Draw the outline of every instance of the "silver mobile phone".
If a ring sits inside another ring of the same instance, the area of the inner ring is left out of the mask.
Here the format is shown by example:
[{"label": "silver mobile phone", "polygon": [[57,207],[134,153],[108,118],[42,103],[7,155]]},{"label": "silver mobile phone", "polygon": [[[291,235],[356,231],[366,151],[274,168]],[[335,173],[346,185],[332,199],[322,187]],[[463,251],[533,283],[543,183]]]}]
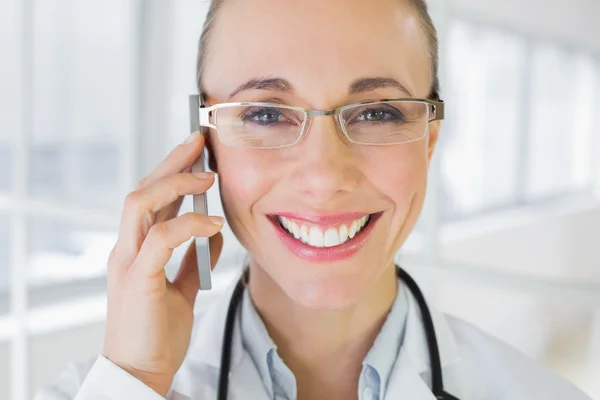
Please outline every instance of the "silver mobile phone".
[{"label": "silver mobile phone", "polygon": [[[209,239],[204,237],[195,237],[197,261],[197,266],[199,274],[200,286],[200,290],[209,290],[212,288],[211,277],[211,263],[209,243]],[[200,95],[190,95],[190,123],[191,133],[200,130],[199,109],[202,104],[202,100]],[[204,194],[193,195],[193,211],[197,213],[207,215],[208,210],[207,205],[206,195]],[[205,172],[205,159],[204,154],[205,150],[203,150],[200,156],[195,162],[192,167],[192,172]]]}]

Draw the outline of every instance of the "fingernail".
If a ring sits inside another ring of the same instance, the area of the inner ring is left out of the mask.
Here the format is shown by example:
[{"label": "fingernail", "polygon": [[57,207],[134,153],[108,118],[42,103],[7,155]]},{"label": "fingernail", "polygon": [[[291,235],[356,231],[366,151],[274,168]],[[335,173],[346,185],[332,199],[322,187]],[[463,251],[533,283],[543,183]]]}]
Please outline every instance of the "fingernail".
[{"label": "fingernail", "polygon": [[214,173],[212,172],[194,172],[193,175],[201,179],[210,179],[214,177]]},{"label": "fingernail", "polygon": [[199,131],[196,131],[186,138],[186,140],[182,143],[187,144],[188,144],[192,142],[198,137],[200,133]]},{"label": "fingernail", "polygon": [[209,219],[213,224],[221,226],[224,225],[225,221],[226,220],[222,217],[216,216],[210,216]]}]

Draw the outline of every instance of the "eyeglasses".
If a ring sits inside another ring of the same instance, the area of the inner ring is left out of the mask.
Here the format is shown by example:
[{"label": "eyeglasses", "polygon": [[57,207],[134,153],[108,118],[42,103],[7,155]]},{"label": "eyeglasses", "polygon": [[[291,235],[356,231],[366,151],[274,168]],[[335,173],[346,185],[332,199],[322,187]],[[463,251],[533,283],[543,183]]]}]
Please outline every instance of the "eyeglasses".
[{"label": "eyeglasses", "polygon": [[444,119],[444,102],[425,99],[414,99],[388,99],[351,104],[338,108],[324,111],[307,109],[274,103],[254,102],[221,103],[208,107],[201,106],[199,110],[199,126],[212,128],[217,131],[219,139],[224,145],[242,148],[281,148],[297,144],[308,130],[312,117],[332,115],[348,140],[353,143],[368,145],[395,145],[417,141],[425,137],[430,122]]}]

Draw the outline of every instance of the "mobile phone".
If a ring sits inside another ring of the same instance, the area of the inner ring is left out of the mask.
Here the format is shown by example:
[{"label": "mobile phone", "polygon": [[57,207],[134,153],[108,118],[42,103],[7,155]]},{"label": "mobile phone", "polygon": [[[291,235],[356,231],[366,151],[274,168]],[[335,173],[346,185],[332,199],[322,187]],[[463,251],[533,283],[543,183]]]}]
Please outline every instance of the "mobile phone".
[{"label": "mobile phone", "polygon": [[[209,238],[203,237],[195,237],[197,265],[200,283],[200,290],[209,290],[212,288],[211,277],[211,261],[209,243]],[[189,97],[190,107],[190,123],[191,133],[200,130],[199,109],[202,104],[202,99],[200,95],[192,95]],[[208,212],[206,194],[201,194],[193,195],[193,211],[200,214],[207,215]],[[192,166],[192,172],[205,172],[205,149]]]}]

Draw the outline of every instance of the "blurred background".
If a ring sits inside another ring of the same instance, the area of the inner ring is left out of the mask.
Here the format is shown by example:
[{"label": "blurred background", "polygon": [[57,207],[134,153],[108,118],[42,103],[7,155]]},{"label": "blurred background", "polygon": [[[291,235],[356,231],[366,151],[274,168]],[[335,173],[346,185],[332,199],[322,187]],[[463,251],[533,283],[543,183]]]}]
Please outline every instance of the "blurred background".
[{"label": "blurred background", "polygon": [[[419,225],[397,259],[415,275],[443,310],[467,320],[516,347],[577,384],[593,398],[600,399],[600,132],[597,127],[600,101],[600,0],[430,0],[431,11],[440,32],[443,99],[449,104],[440,147],[432,167],[429,197]],[[154,165],[189,133],[187,95],[195,93],[196,47],[208,3],[200,0],[114,0],[92,1],[62,0],[0,0],[0,399],[25,400],[73,361],[96,356],[102,347],[105,312],[105,262],[116,236],[123,198]],[[199,308],[208,304],[242,264],[244,254],[229,231],[225,232],[226,247],[214,278],[216,290],[199,298]],[[215,189],[208,195],[211,213],[223,213]],[[177,251],[167,271],[172,275],[181,252]]]}]

